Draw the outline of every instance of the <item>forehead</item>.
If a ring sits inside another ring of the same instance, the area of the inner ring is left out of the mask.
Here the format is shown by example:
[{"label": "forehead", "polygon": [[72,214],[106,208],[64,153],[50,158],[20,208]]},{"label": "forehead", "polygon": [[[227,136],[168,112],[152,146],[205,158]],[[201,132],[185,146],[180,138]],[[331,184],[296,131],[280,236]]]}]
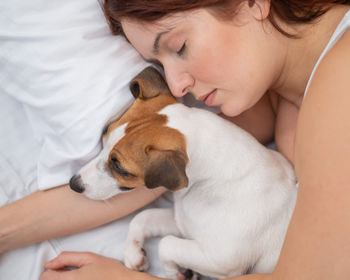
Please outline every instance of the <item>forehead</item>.
[{"label": "forehead", "polygon": [[147,34],[165,31],[165,30],[174,28],[178,25],[184,22],[188,21],[190,12],[181,12],[183,13],[178,13],[165,17],[153,22],[149,22],[130,18],[121,19],[121,23],[123,30],[129,39],[137,36],[132,35],[136,32],[142,32]]},{"label": "forehead", "polygon": [[165,126],[167,122],[167,116],[163,114],[159,114],[156,112],[143,112],[143,114],[136,114],[132,119],[127,116],[123,119],[118,120],[110,124],[108,128],[107,132],[104,136],[105,144],[106,147],[110,143],[115,144],[121,140],[124,137],[131,133],[138,132],[144,133],[143,129],[147,131],[147,132],[152,131],[152,128],[161,126]]},{"label": "forehead", "polygon": [[125,123],[116,127],[112,130],[109,130],[103,137],[104,146],[104,150],[108,152],[107,153],[112,149],[115,144],[125,136],[125,128],[127,127],[128,123]]},{"label": "forehead", "polygon": [[168,126],[168,114],[162,114],[154,113],[146,116],[145,118],[133,120],[116,127],[109,132],[109,135],[105,141],[103,152],[103,158],[107,161],[112,151],[118,154],[118,157],[125,162],[132,162],[137,165],[145,160],[145,155],[146,157],[148,147],[152,147],[152,149],[161,150],[186,150],[186,143],[185,136],[178,130]]},{"label": "forehead", "polygon": [[167,18],[159,21],[150,23],[146,22],[137,21],[132,19],[126,19],[122,20],[122,27],[125,34],[128,39],[131,43],[137,50],[141,50],[145,48],[151,49],[153,47],[153,43],[157,34],[160,33],[169,31],[180,25],[183,20],[179,15],[177,16],[167,17]]},{"label": "forehead", "polygon": [[133,19],[127,18],[123,19],[121,22],[123,30],[126,36],[133,46],[139,51],[143,50],[145,48],[152,48],[154,39],[158,33],[170,31],[174,32],[180,29],[184,30],[191,29],[192,26],[196,26],[208,23],[209,18],[214,18],[206,9],[198,9],[196,10],[189,11],[178,13],[176,13],[161,19],[154,22],[145,22]]}]

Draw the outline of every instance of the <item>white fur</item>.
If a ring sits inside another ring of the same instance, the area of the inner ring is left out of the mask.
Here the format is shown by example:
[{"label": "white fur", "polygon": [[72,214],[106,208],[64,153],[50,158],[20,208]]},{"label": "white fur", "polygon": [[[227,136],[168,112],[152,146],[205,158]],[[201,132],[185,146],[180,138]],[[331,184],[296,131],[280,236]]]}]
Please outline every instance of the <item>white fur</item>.
[{"label": "white fur", "polygon": [[110,174],[105,168],[109,154],[114,145],[125,135],[125,128],[128,124],[123,124],[110,133],[108,139],[103,143],[104,145],[103,149],[99,155],[94,159],[82,168],[78,173],[81,177],[82,182],[85,189],[83,194],[92,199],[101,200],[107,199],[121,192],[117,182]]},{"label": "white fur", "polygon": [[147,263],[142,249],[145,238],[160,235],[165,236],[159,244],[159,255],[167,275],[170,279],[177,279],[179,268],[188,268],[205,275],[219,278],[236,276],[247,272],[258,273],[271,272],[275,267],[294,207],[297,194],[296,182],[292,166],[278,153],[262,146],[250,135],[238,127],[207,111],[186,107],[181,104],[166,106],[160,113],[168,116],[168,126],[176,129],[183,133],[186,139],[189,161],[186,171],[189,181],[189,186],[174,193],[174,209],[150,209],[137,215],[131,223],[125,253],[125,262],[128,267],[141,270],[147,268],[143,264]]}]

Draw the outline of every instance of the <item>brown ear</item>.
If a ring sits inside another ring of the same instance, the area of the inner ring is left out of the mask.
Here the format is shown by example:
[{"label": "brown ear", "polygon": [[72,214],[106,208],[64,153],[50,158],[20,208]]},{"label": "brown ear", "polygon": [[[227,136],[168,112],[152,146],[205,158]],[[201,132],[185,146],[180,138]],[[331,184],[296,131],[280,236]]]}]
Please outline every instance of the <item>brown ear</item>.
[{"label": "brown ear", "polygon": [[157,96],[163,94],[171,95],[170,91],[165,81],[159,72],[155,68],[151,67],[147,67],[141,72],[131,81],[129,86],[132,94],[135,98],[146,99],[152,98]]},{"label": "brown ear", "polygon": [[175,190],[181,187],[186,187],[188,184],[188,179],[185,171],[186,165],[186,160],[184,156],[181,152],[177,151],[165,150],[149,150],[148,155],[148,161],[146,166],[145,175],[144,179],[146,187],[152,189],[161,186],[168,188],[170,190]]}]

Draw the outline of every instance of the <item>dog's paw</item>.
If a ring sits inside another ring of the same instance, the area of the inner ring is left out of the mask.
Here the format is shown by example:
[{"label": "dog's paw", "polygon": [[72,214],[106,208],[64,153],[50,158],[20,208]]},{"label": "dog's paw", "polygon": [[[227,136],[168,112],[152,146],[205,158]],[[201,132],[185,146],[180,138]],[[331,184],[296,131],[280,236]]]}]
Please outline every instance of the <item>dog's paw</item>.
[{"label": "dog's paw", "polygon": [[184,270],[180,271],[177,274],[177,280],[200,280],[200,274],[196,273],[189,269]]},{"label": "dog's paw", "polygon": [[146,271],[149,267],[148,259],[147,259],[146,255],[146,251],[141,247],[134,245],[132,246],[128,246],[125,251],[124,254],[124,262],[125,266],[131,269],[139,271]]}]

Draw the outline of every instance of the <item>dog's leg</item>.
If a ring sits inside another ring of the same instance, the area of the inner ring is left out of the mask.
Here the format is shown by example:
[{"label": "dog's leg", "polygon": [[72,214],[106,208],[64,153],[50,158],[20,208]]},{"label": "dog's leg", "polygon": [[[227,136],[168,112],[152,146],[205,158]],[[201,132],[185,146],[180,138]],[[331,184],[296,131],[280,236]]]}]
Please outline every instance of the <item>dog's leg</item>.
[{"label": "dog's leg", "polygon": [[[186,279],[186,277],[181,271],[180,273],[181,268],[186,269],[190,269],[201,274],[206,275],[212,276],[216,277],[218,269],[214,263],[208,258],[207,254],[197,241],[193,240],[188,240],[180,238],[173,236],[166,236],[160,241],[159,248],[159,256],[164,267],[165,271],[167,277],[171,279]],[[190,279],[196,279],[197,275],[195,275]]]},{"label": "dog's leg", "polygon": [[165,209],[148,209],[141,212],[132,219],[129,228],[124,255],[124,262],[127,267],[136,270],[142,271],[147,270],[149,266],[143,246],[145,239],[157,236],[173,235],[180,236],[180,232],[174,220],[174,213],[172,208]]}]

